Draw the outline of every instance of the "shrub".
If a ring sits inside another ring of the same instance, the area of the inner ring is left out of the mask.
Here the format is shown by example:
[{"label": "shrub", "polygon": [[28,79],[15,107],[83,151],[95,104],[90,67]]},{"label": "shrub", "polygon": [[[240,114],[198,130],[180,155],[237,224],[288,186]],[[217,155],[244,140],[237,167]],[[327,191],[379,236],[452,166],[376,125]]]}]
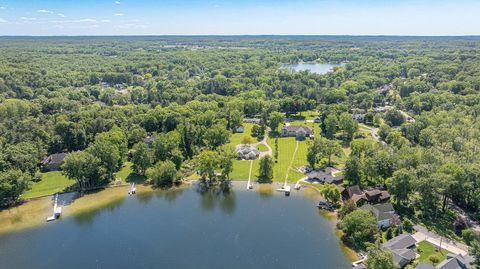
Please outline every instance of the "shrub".
[{"label": "shrub", "polygon": [[439,262],[439,258],[437,256],[433,255],[432,254],[429,258],[429,259],[433,264],[437,264]]}]

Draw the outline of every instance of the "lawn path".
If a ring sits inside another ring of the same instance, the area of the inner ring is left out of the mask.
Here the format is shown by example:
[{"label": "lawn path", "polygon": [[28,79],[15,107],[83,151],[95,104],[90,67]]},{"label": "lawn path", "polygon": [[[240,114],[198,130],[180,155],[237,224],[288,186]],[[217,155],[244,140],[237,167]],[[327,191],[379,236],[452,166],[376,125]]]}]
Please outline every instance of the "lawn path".
[{"label": "lawn path", "polygon": [[268,155],[271,156],[273,156],[273,151],[269,144],[267,142],[268,137],[269,139],[268,133],[272,130],[269,128],[267,128],[267,130],[266,134],[262,140],[262,141],[259,142],[251,145],[255,147],[255,148],[260,144],[266,145],[265,146],[269,149],[265,152],[261,152],[259,156],[261,158]]},{"label": "lawn path", "polygon": [[291,166],[292,166],[295,159],[296,153],[298,148],[299,142],[300,141],[296,141],[296,144],[294,152],[290,163],[287,169],[285,178],[285,182],[284,186],[287,186],[288,182],[288,178],[290,168],[291,170]]}]

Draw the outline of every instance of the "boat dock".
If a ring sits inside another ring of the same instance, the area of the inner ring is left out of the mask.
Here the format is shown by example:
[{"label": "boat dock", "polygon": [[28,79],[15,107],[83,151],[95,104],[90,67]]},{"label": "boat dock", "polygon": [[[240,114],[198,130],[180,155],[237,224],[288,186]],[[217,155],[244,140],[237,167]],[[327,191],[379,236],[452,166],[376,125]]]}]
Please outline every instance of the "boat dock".
[{"label": "boat dock", "polygon": [[277,190],[277,191],[282,192],[286,193],[285,194],[285,196],[290,196],[291,188],[292,187],[288,185],[284,185],[282,188],[278,189]]},{"label": "boat dock", "polygon": [[48,217],[47,218],[47,222],[53,221],[57,219],[61,216],[62,208],[60,207],[58,207],[58,194],[56,194],[54,200],[54,204],[53,215]]},{"label": "boat dock", "polygon": [[128,194],[130,195],[134,195],[136,192],[136,188],[135,183],[132,183],[130,186],[130,188]]}]

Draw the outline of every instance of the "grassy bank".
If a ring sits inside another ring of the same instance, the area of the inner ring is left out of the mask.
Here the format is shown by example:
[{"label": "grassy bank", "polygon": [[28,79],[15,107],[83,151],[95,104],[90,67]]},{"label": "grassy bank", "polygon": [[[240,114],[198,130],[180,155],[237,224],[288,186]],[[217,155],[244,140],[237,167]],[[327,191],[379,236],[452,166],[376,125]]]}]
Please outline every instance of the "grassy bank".
[{"label": "grassy bank", "polygon": [[59,171],[50,171],[52,172],[41,173],[41,181],[37,182],[32,185],[30,190],[24,193],[21,197],[23,199],[27,199],[44,196],[51,195],[59,192],[63,192],[70,187],[75,184],[75,181],[67,178]]}]

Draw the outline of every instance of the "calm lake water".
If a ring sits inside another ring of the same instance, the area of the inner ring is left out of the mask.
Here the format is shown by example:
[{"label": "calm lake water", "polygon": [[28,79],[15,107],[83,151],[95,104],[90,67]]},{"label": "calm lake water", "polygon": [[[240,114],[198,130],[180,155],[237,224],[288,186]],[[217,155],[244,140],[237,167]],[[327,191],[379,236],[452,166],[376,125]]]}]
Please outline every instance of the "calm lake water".
[{"label": "calm lake water", "polygon": [[340,65],[321,63],[299,63],[297,64],[293,64],[285,65],[285,68],[296,71],[307,71],[307,70],[313,73],[321,74],[325,74],[333,70],[334,67],[340,66]]},{"label": "calm lake water", "polygon": [[316,202],[295,191],[289,198],[277,192],[267,194],[251,191],[235,190],[227,194],[215,192],[200,193],[191,187],[186,189],[171,191],[159,191],[130,197],[89,214],[66,218],[39,228],[0,236],[0,268],[37,269],[67,268],[71,269],[100,268],[245,268],[308,268],[343,269],[351,267],[340,247],[331,222],[321,216],[315,206]]}]

